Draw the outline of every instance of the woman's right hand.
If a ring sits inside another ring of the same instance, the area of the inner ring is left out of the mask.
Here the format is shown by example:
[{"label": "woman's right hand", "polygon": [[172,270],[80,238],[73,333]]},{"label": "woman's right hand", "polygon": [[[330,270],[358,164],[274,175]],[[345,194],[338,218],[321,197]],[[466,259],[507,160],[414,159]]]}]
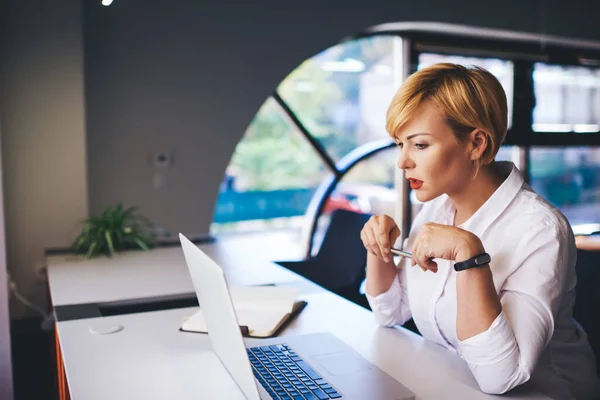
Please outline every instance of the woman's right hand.
[{"label": "woman's right hand", "polygon": [[386,262],[390,262],[392,258],[390,250],[392,246],[400,235],[400,230],[396,223],[390,216],[383,214],[380,215],[372,216],[363,227],[360,234],[364,245],[368,252],[382,259]]}]

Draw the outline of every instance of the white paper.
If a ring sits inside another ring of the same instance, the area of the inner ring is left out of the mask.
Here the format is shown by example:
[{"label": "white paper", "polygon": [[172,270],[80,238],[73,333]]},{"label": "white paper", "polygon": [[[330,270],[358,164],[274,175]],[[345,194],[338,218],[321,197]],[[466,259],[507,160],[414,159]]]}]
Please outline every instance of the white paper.
[{"label": "white paper", "polygon": [[290,313],[293,307],[299,293],[299,289],[292,287],[270,286],[237,286],[230,289],[231,296],[233,305],[236,310],[248,309],[255,310],[279,310],[286,313]]},{"label": "white paper", "polygon": [[[238,321],[238,324],[249,328],[249,334],[252,336],[264,336],[269,335],[274,328],[286,315],[292,312],[296,300],[299,293],[299,289],[291,287],[265,286],[239,286],[230,288],[230,293]],[[187,331],[206,332],[206,326],[201,308],[193,315],[185,319],[181,328]]]}]

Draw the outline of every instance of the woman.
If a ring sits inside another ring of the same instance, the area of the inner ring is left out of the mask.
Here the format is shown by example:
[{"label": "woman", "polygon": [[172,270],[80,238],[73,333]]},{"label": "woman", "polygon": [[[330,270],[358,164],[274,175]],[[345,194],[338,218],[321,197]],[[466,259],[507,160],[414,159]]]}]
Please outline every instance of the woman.
[{"label": "woman", "polygon": [[512,163],[494,162],[494,158],[507,132],[507,106],[505,93],[495,77],[485,70],[450,64],[439,64],[419,71],[408,78],[396,94],[388,110],[386,128],[401,150],[397,166],[403,170],[418,199],[425,204],[415,220],[403,247],[412,253],[412,259],[402,259],[398,270],[392,259],[390,248],[401,234],[392,217],[381,215],[372,217],[360,233],[368,254],[366,288],[367,298],[380,325],[389,326],[404,323],[412,317],[423,337],[459,354],[468,364],[482,391],[499,395],[529,380],[538,391],[556,399],[595,398],[599,386],[594,357],[582,328],[572,319],[576,279],[575,270],[576,252],[573,234],[565,217],[530,189]]}]

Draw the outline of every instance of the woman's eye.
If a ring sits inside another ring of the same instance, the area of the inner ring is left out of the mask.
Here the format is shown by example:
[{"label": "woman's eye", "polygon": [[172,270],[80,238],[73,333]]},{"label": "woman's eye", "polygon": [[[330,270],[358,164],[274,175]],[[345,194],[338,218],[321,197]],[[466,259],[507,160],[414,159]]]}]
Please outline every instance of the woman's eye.
[{"label": "woman's eye", "polygon": [[396,144],[399,148],[403,148],[403,143],[401,142],[397,142]]},{"label": "woman's eye", "polygon": [[429,145],[427,144],[415,144],[415,147],[420,150],[422,150],[426,149]]}]

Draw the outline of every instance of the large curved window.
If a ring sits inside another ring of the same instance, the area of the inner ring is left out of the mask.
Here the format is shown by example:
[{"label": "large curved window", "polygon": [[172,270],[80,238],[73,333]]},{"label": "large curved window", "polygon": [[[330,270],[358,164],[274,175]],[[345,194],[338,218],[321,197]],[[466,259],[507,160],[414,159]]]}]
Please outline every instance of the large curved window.
[{"label": "large curved window", "polygon": [[[572,224],[594,222],[600,219],[600,181],[595,178],[600,161],[596,148],[541,147],[548,144],[566,146],[576,143],[554,142],[569,135],[549,135],[548,132],[588,133],[574,136],[578,146],[600,129],[600,68],[585,66],[560,66],[533,62],[533,83],[521,61],[510,59],[512,52],[501,53],[508,58],[485,57],[483,51],[453,55],[456,48],[432,47],[425,52],[391,34],[350,40],[330,48],[303,62],[280,83],[272,96],[263,104],[238,144],[225,174],[217,202],[211,233],[215,234],[282,227],[304,229],[303,236],[308,232],[307,251],[317,249],[332,211],[341,208],[372,214],[397,214],[396,205],[400,202],[410,208],[413,219],[422,206],[411,192],[394,186],[399,176],[396,165],[397,152],[386,139],[385,114],[404,73],[441,62],[481,66],[498,78],[507,96],[509,130],[512,125],[514,112],[516,122],[532,119],[533,127],[520,126],[520,132],[511,132],[510,146],[502,146],[496,159],[513,161],[528,174],[532,187],[564,212]],[[417,59],[403,60],[404,53]],[[513,101],[523,102],[513,109]]]},{"label": "large curved window", "polygon": [[230,231],[255,230],[284,226],[286,227],[299,225],[298,217],[303,215],[318,185],[328,172],[319,156],[293,123],[289,120],[275,101],[270,97],[262,106],[238,144],[228,167],[220,190],[211,231],[216,234]]},{"label": "large curved window", "polygon": [[[379,36],[348,41],[330,48],[305,61],[280,83],[274,97],[268,99],[256,115],[236,148],[226,172],[217,201],[211,232],[215,234],[282,227],[301,227],[308,206],[317,188],[326,176],[333,176],[342,174],[336,163],[349,153],[362,145],[388,137],[385,128],[385,113],[396,89],[395,85],[399,38],[394,36]],[[351,187],[345,184],[348,193],[336,192],[326,205],[328,210],[334,207],[346,207],[352,202]],[[370,172],[378,180],[378,168]]]},{"label": "large curved window", "polygon": [[[397,193],[394,187],[395,173],[398,155],[398,151],[396,147],[391,147],[377,153],[369,158],[362,161],[352,168],[342,179],[337,185],[332,197],[343,197],[349,199],[353,199],[358,208],[357,211],[370,214],[384,214],[393,215],[395,206],[397,199]],[[331,211],[325,208],[324,212]]]},{"label": "large curved window", "polygon": [[380,36],[345,42],[333,47],[306,61],[288,76],[279,86],[278,92],[308,130],[322,145],[333,160],[337,161],[360,145],[388,136],[385,130],[385,113],[395,92],[394,46],[398,38],[386,36]]},{"label": "large curved window", "polygon": [[318,219],[311,251],[312,254],[316,254],[325,233],[329,225],[331,213],[337,209],[344,209],[356,212],[374,215],[381,214],[394,215],[395,207],[398,201],[398,193],[394,186],[398,152],[397,147],[393,146],[380,151],[366,159],[362,160],[346,173],[338,183],[330,196],[325,202],[322,213]]}]

